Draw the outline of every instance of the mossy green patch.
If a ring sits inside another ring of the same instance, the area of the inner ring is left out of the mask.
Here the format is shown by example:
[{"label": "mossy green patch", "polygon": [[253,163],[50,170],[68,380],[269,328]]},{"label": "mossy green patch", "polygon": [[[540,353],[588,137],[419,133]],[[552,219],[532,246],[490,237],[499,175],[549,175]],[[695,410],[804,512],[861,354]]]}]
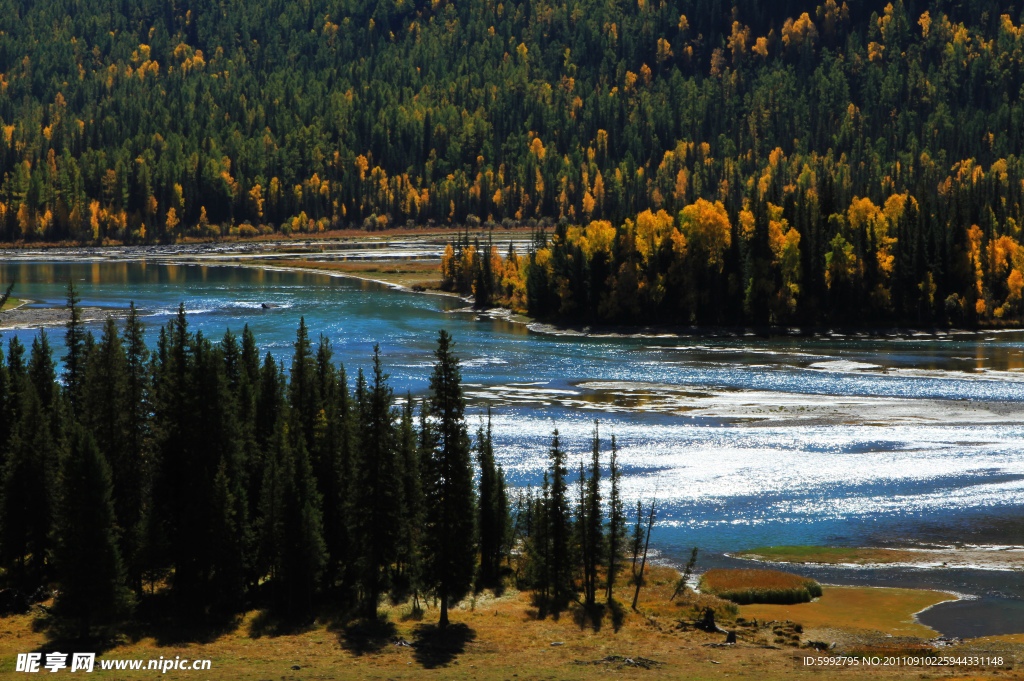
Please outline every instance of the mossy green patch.
[{"label": "mossy green patch", "polygon": [[0,311],[6,311],[14,308],[19,307],[26,302],[15,298],[10,298],[5,302]]}]

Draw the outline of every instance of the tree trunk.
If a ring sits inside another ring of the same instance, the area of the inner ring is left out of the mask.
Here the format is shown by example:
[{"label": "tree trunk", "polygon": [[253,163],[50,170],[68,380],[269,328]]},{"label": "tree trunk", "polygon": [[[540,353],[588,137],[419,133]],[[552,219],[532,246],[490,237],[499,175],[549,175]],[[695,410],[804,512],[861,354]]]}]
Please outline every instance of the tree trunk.
[{"label": "tree trunk", "polygon": [[644,573],[649,544],[650,536],[655,514],[655,502],[652,501],[646,535],[643,557],[641,563],[639,575],[637,576],[636,587],[632,604],[632,609],[636,612],[640,590],[644,580]]},{"label": "tree trunk", "polygon": [[441,606],[439,623],[438,625],[440,629],[444,629],[449,625],[448,612],[448,607],[447,594],[443,592],[440,595],[440,600]]}]

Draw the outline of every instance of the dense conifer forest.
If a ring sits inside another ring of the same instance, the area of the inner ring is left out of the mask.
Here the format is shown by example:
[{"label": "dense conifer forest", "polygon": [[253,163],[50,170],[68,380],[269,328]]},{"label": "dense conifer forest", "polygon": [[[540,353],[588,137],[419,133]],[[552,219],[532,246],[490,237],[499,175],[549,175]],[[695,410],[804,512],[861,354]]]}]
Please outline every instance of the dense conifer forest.
[{"label": "dense conifer forest", "polygon": [[536,277],[517,266],[494,296],[533,314],[618,322],[751,323],[850,322],[984,324],[1018,323],[1022,312],[1024,254],[1019,245],[1024,187],[1024,35],[1021,3],[986,0],[867,2],[656,1],[616,2],[345,0],[239,2],[130,0],[83,2],[1,0],[0,16],[0,237],[8,241],[167,242],[187,235],[251,237],[261,232],[314,233],[343,226],[375,230],[399,225],[564,224],[550,249],[541,243],[530,258]]},{"label": "dense conifer forest", "polygon": [[448,608],[470,593],[514,587],[534,590],[546,611],[564,609],[572,599],[594,607],[600,591],[608,597],[627,549],[614,442],[611,447],[609,504],[601,503],[602,451],[596,428],[586,470],[580,465],[577,495],[574,499],[566,454],[554,433],[549,484],[511,496],[494,453],[489,412],[470,438],[458,359],[449,334],[440,332],[429,389],[421,399],[395,399],[383,357],[376,351],[371,367],[350,379],[323,335],[315,343],[300,320],[289,366],[261,353],[250,328],[215,341],[191,330],[183,308],[160,330],[156,349],[147,349],[134,305],[121,328],[108,318],[98,339],[82,328],[75,291],[69,288],[70,321],[64,334],[65,354],[60,367],[47,332],[40,331],[28,349],[14,336],[0,350],[0,615],[56,595],[51,621],[57,634],[85,637],[126,622],[178,622],[188,627],[222,624],[255,607],[285,622],[302,623],[320,617],[376,622],[381,601],[410,602],[416,611],[435,606],[442,627],[448,624]]}]

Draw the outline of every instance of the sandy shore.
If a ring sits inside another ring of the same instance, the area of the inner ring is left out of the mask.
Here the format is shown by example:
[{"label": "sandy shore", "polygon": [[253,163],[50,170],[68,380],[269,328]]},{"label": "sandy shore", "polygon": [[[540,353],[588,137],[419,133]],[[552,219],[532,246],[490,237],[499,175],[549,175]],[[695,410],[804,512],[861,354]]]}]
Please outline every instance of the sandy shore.
[{"label": "sandy shore", "polygon": [[[45,328],[65,325],[70,319],[70,311],[64,307],[33,307],[23,306],[0,313],[0,330]],[[104,321],[108,316],[121,319],[127,316],[128,311],[124,309],[89,307],[80,308],[82,322]]]},{"label": "sandy shore", "polygon": [[1024,546],[964,546],[962,547],[882,549],[873,548],[857,549],[838,549],[832,554],[802,556],[765,550],[762,555],[755,550],[732,555],[732,557],[781,565],[791,564],[812,565],[829,565],[841,567],[905,567],[926,569],[930,568],[1014,571],[1024,570]]}]

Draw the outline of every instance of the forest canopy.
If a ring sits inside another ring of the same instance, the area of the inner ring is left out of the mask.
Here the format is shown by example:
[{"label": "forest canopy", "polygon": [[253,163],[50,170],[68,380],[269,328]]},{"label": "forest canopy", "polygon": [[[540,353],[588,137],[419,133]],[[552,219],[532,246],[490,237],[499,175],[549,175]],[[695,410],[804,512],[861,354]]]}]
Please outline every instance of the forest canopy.
[{"label": "forest canopy", "polygon": [[[397,225],[560,222],[586,230],[606,220],[617,232],[665,212],[674,222],[676,253],[708,254],[705,271],[685,267],[680,275],[705,288],[687,293],[679,318],[700,321],[740,313],[779,322],[819,318],[821,309],[851,300],[874,315],[968,322],[1020,317],[1024,259],[1020,247],[1024,73],[1024,9],[1018,1],[826,2],[613,2],[346,0],[242,2],[128,0],[81,3],[0,1],[0,237],[8,241],[164,242],[187,236],[253,236],[274,231],[315,233],[341,227],[379,229]],[[643,279],[653,297],[636,309],[659,309],[658,277]],[[620,319],[614,309],[590,299],[598,318]],[[650,248],[666,250],[657,227]]]}]

